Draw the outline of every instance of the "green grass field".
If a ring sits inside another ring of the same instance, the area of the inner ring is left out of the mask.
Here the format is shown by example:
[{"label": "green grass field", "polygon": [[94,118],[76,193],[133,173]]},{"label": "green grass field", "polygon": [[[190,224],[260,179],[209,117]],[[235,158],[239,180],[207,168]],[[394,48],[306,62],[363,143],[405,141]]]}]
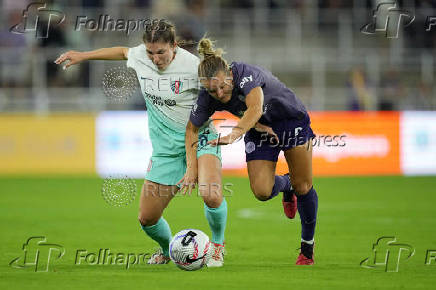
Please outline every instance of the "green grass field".
[{"label": "green grass field", "polygon": [[[76,250],[83,249],[92,252],[108,248],[113,253],[150,253],[156,246],[141,230],[137,221],[138,198],[129,206],[122,208],[113,207],[105,203],[101,195],[102,179],[89,177],[54,178],[4,178],[0,179],[0,228],[1,232],[0,255],[0,289],[284,289],[436,289],[436,260],[430,265],[425,265],[425,256],[428,249],[436,250],[436,177],[367,177],[345,178],[318,178],[314,180],[319,197],[319,206],[316,236],[315,266],[294,266],[298,254],[300,225],[298,216],[295,220],[287,220],[282,213],[281,198],[262,203],[256,200],[250,192],[247,179],[239,178],[225,178],[225,182],[233,183],[233,194],[227,197],[229,208],[228,224],[226,233],[227,253],[224,267],[216,269],[203,269],[193,272],[180,271],[174,264],[155,266],[135,265],[126,270],[124,265],[75,265]],[[49,272],[36,272],[34,267],[18,269],[8,266],[12,260],[23,255],[22,245],[32,236],[46,236],[47,242],[62,245],[65,249],[65,256],[52,262]],[[416,252],[410,259],[401,258],[398,272],[386,272],[383,266],[372,269],[362,268],[360,262],[371,255],[373,243],[381,236],[395,236],[398,242],[412,245]],[[202,200],[197,196],[175,197],[164,214],[174,233],[185,228],[198,228],[210,234],[203,212]],[[138,192],[142,181],[138,180]]]}]

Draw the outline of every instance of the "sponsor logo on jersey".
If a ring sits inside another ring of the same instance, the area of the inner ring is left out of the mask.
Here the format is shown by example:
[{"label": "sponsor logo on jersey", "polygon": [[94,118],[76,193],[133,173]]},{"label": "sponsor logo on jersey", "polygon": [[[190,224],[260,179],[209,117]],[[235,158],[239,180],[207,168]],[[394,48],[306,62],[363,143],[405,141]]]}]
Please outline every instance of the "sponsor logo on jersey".
[{"label": "sponsor logo on jersey", "polygon": [[165,99],[164,102],[167,106],[174,106],[176,105],[176,101],[172,99]]},{"label": "sponsor logo on jersey", "polygon": [[266,114],[268,109],[269,109],[269,104],[264,104],[263,107],[263,113],[261,114]]},{"label": "sponsor logo on jersey", "polygon": [[176,101],[172,99],[165,99],[159,96],[152,95],[147,93],[145,93],[146,97],[150,99],[150,100],[153,104],[154,105],[163,106],[165,105],[170,106],[174,106],[176,105]]},{"label": "sponsor logo on jersey", "polygon": [[247,82],[252,81],[253,81],[253,78],[251,74],[250,76],[246,77],[244,77],[240,83],[240,88],[242,89]]},{"label": "sponsor logo on jersey", "polygon": [[191,113],[194,117],[195,116],[197,115],[198,104],[196,103],[195,103],[192,108]]},{"label": "sponsor logo on jersey", "polygon": [[182,87],[183,83],[181,81],[177,80],[178,81],[172,81],[170,86],[172,91],[176,94],[180,94]]},{"label": "sponsor logo on jersey", "polygon": [[150,172],[152,168],[153,164],[152,163],[152,159],[150,159],[147,170],[147,172]]}]

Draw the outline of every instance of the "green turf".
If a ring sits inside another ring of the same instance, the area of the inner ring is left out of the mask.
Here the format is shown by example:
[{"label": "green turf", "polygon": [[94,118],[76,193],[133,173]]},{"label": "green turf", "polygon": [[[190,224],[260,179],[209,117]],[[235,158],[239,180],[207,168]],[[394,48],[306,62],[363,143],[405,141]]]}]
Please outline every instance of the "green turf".
[{"label": "green turf", "polygon": [[[137,221],[138,199],[125,208],[112,207],[104,202],[100,194],[102,180],[97,178],[0,178],[0,289],[234,289],[434,289],[436,282],[436,261],[427,267],[424,262],[427,248],[436,250],[436,219],[435,215],[436,193],[436,177],[412,177],[318,178],[314,182],[319,195],[319,211],[316,238],[316,265],[309,267],[294,266],[298,251],[300,226],[298,217],[292,221],[285,218],[282,212],[280,197],[265,203],[257,201],[250,192],[247,179],[226,178],[225,182],[233,183],[233,194],[227,197],[229,212],[228,226],[226,234],[227,254],[224,267],[217,269],[204,269],[194,272],[181,271],[172,264],[160,266],[135,265],[127,270],[121,265],[74,265],[76,249],[85,249],[89,252],[96,252],[101,248],[109,248],[111,252],[134,253],[151,252],[155,246],[143,233]],[[47,236],[47,242],[63,245],[66,254],[59,260],[53,262],[49,272],[35,272],[33,267],[21,269],[11,268],[8,263],[17,257],[23,256],[22,245],[30,236]],[[417,252],[408,260],[400,259],[399,273],[386,273],[383,267],[368,269],[359,266],[360,261],[371,255],[372,244],[381,236],[395,236],[399,242],[412,245]],[[196,196],[175,198],[166,211],[165,215],[174,233],[185,228],[198,228],[210,234],[203,212],[202,200]]]}]

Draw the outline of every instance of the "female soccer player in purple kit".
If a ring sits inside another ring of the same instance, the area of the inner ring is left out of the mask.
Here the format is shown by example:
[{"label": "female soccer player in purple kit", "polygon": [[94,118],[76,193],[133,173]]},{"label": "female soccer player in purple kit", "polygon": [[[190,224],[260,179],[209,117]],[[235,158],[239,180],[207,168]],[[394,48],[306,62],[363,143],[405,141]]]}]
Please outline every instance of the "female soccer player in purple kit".
[{"label": "female soccer player in purple kit", "polygon": [[[251,188],[256,198],[262,201],[266,201],[283,192],[283,200],[284,212],[288,218],[294,218],[297,207],[300,216],[302,228],[301,241],[301,251],[295,264],[300,265],[312,265],[314,261],[313,255],[314,239],[318,202],[317,194],[312,185],[312,138],[315,137],[310,126],[310,118],[302,102],[295,96],[293,92],[268,71],[260,67],[240,62],[234,62],[229,66],[221,56],[223,50],[214,48],[211,39],[203,38],[199,44],[199,52],[203,57],[198,69],[200,79],[204,87],[201,91],[196,104],[191,112],[190,120],[187,125],[186,136],[187,170],[181,185],[190,191],[197,181],[196,158],[195,142],[198,138],[198,130],[209,118],[216,111],[228,111],[240,118],[237,126],[233,128],[231,134],[208,142],[213,145],[227,145],[234,142],[244,135],[247,167]],[[280,151],[284,151],[290,174],[282,176],[275,175],[276,165]]]}]

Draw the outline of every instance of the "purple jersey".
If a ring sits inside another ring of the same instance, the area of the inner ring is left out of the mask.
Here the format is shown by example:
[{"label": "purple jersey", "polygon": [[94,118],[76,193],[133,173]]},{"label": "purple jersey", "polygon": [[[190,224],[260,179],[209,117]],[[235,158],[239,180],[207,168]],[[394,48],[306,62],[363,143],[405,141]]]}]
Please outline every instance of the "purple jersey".
[{"label": "purple jersey", "polygon": [[228,111],[238,117],[242,117],[247,107],[245,103],[245,98],[253,88],[258,87],[262,88],[264,96],[263,114],[259,121],[262,124],[271,126],[275,123],[286,120],[296,119],[301,120],[307,115],[307,111],[302,103],[289,88],[288,88],[269,71],[261,67],[234,61],[231,65],[234,86],[231,98],[228,103],[222,103],[209,95],[207,91],[203,88],[200,92],[196,103],[191,111],[190,120],[195,126],[201,127],[215,111]]}]

